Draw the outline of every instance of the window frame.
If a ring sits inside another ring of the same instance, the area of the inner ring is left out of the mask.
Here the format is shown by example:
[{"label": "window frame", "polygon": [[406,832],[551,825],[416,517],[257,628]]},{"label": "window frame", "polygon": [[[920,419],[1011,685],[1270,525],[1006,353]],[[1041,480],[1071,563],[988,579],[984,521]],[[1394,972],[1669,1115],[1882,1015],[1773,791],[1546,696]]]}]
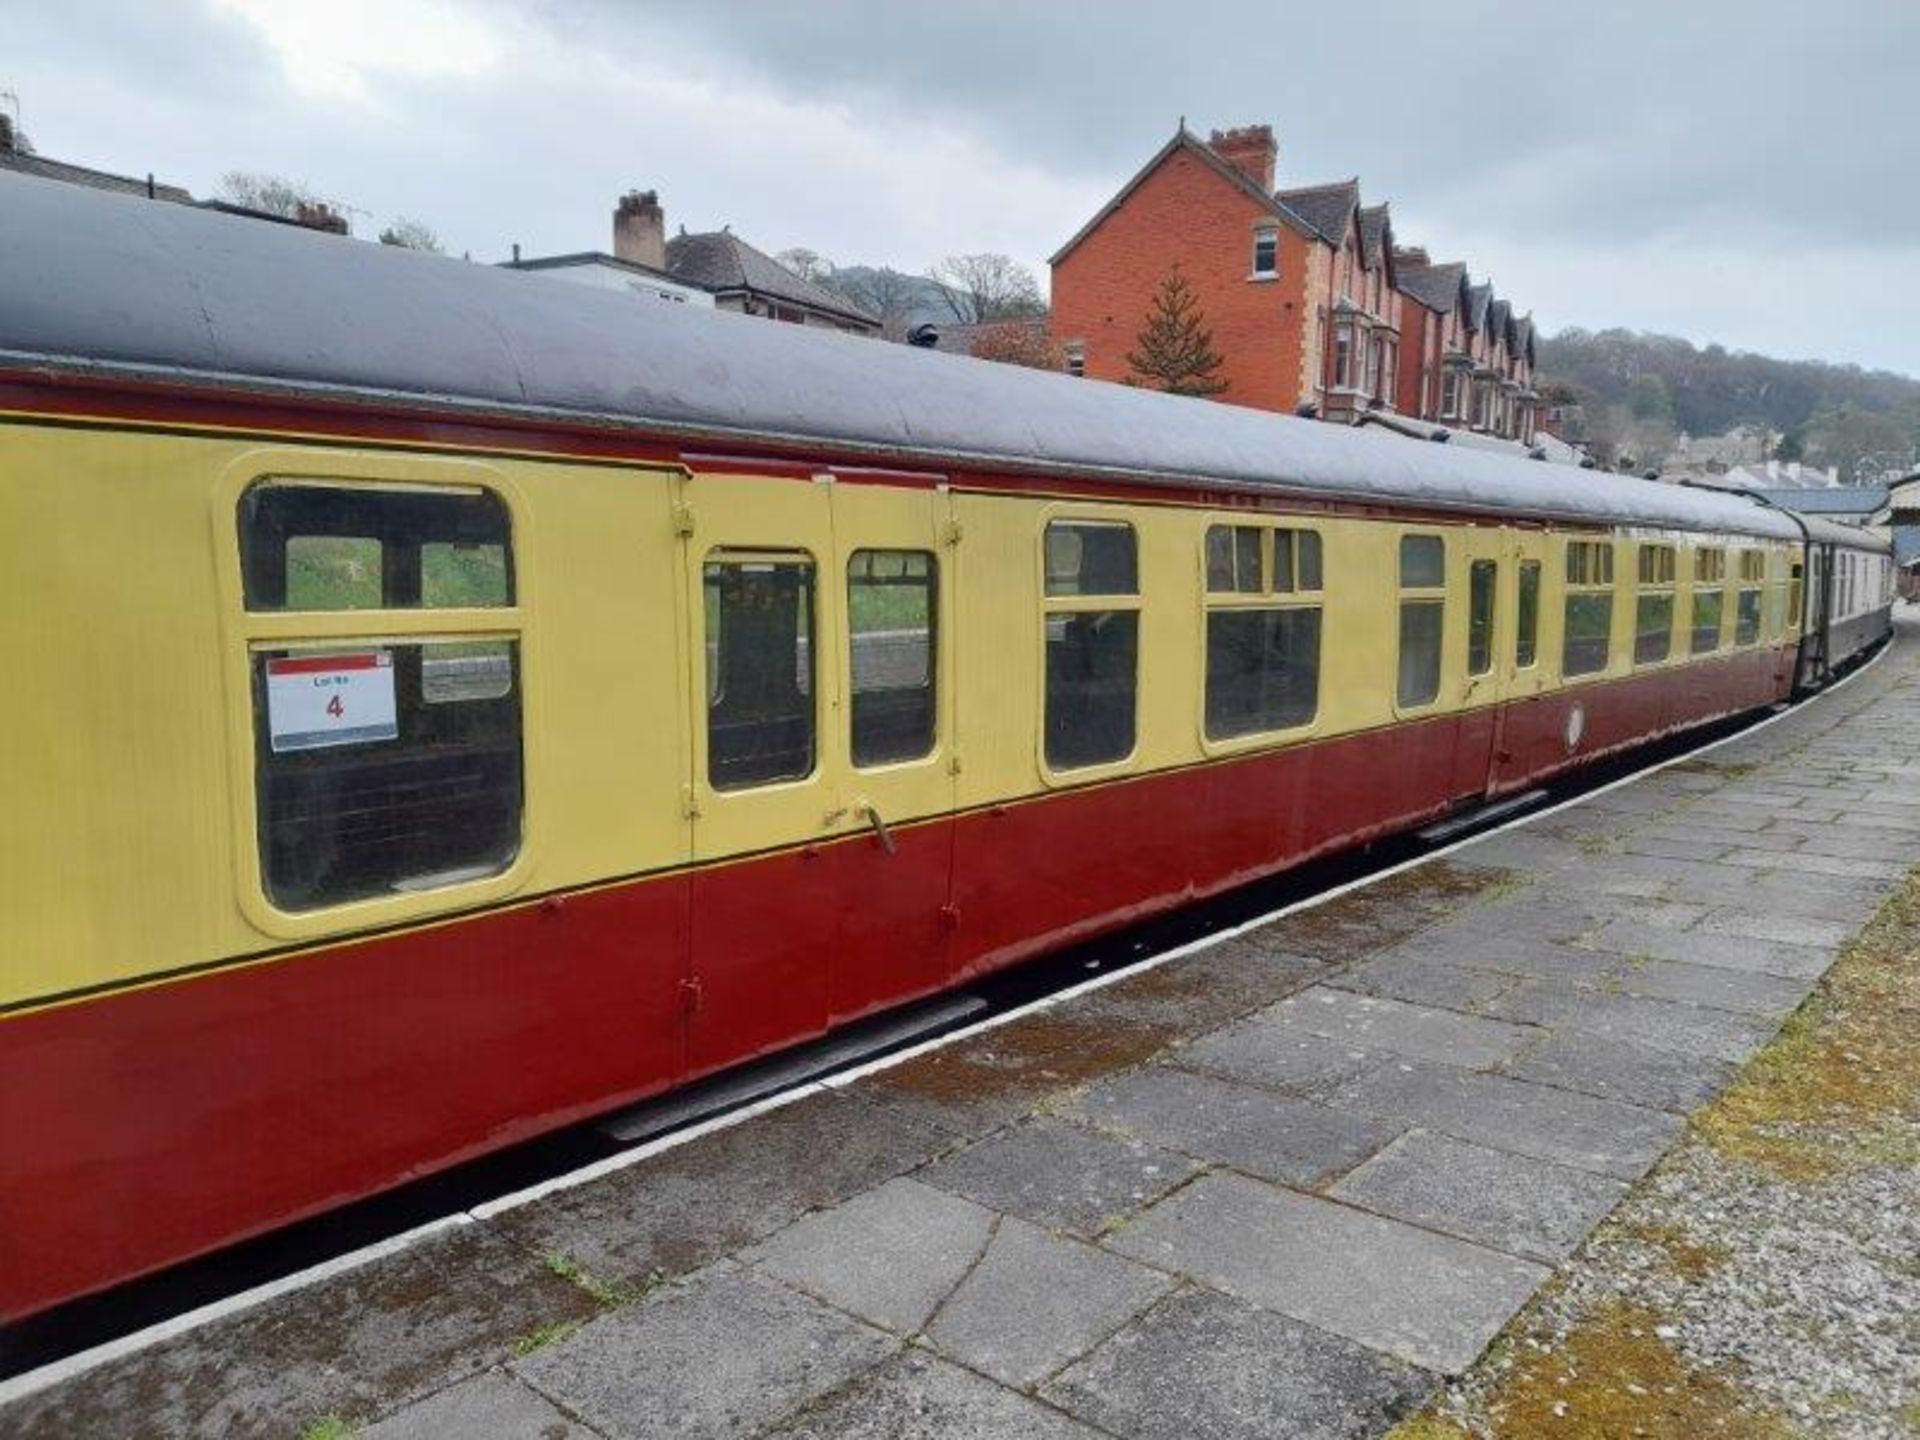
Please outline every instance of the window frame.
[{"label": "window frame", "polygon": [[[715,779],[712,722],[713,707],[726,693],[713,688],[724,666],[707,666],[707,683],[697,704],[697,723],[703,735],[699,782],[707,794],[724,799],[770,794],[806,787],[821,780],[829,758],[828,707],[822,703],[828,682],[823,653],[828,628],[825,612],[831,600],[823,590],[832,571],[823,563],[821,554],[806,544],[766,546],[722,544],[709,545],[693,559],[700,593],[704,597],[708,566],[729,564],[810,565],[812,576],[811,607],[808,614],[809,699],[812,711],[811,762],[806,772],[747,783],[720,785]],[[695,626],[694,645],[704,651],[707,637],[704,603]],[[725,653],[724,637],[715,646],[717,655]],[[850,754],[850,730],[846,747]]]},{"label": "window frame", "polygon": [[[844,634],[846,667],[845,742],[848,769],[859,775],[877,775],[904,768],[923,766],[940,755],[946,739],[942,713],[948,699],[941,674],[941,651],[943,624],[941,554],[930,543],[919,547],[891,544],[856,545],[846,550],[840,576],[845,617]],[[928,690],[930,727],[927,747],[917,754],[862,764],[857,754],[855,723],[857,688],[852,649],[857,635],[853,612],[853,586],[852,567],[856,556],[882,554],[924,556],[928,563],[926,593],[928,603],[926,677],[919,687]]]},{"label": "window frame", "polygon": [[[1258,224],[1253,227],[1249,280],[1270,281],[1279,278],[1280,272],[1279,259],[1280,243],[1279,226],[1270,224]],[[1270,265],[1263,269],[1259,263],[1263,248],[1269,252]]]},{"label": "window frame", "polygon": [[[1634,617],[1631,668],[1635,670],[1650,669],[1674,663],[1680,657],[1676,656],[1675,636],[1678,605],[1679,546],[1672,540],[1643,540],[1635,542],[1636,582],[1634,592]],[[1642,659],[1639,652],[1642,630],[1640,616],[1644,600],[1665,597],[1668,603],[1665,650],[1658,658]]]},{"label": "window frame", "polygon": [[[1043,784],[1052,789],[1072,788],[1130,772],[1137,767],[1142,747],[1142,697],[1147,649],[1146,618],[1147,571],[1141,518],[1122,507],[1061,502],[1042,507],[1033,534],[1033,597],[1036,641],[1034,664],[1036,716],[1034,740],[1036,768]],[[1126,755],[1080,767],[1054,768],[1047,754],[1047,622],[1055,613],[1095,613],[1105,611],[1128,611],[1136,615],[1135,669],[1133,691],[1133,743]],[[1134,535],[1135,591],[1132,595],[1050,595],[1047,589],[1047,535],[1054,523],[1123,525]]]},{"label": "window frame", "polygon": [[[1202,752],[1209,756],[1275,748],[1317,734],[1322,728],[1327,699],[1320,683],[1325,674],[1328,543],[1323,523],[1308,517],[1264,512],[1205,512],[1197,528],[1198,620],[1195,652],[1199,658],[1195,732]],[[1320,613],[1321,645],[1316,671],[1315,704],[1311,718],[1293,725],[1215,738],[1209,735],[1207,723],[1209,628],[1211,614],[1227,610],[1269,611],[1314,609]],[[1209,587],[1209,536],[1216,527],[1259,528],[1262,532],[1262,588],[1258,591],[1212,591]],[[1299,585],[1299,540],[1293,542],[1293,584],[1285,592],[1273,589],[1275,533],[1313,534],[1319,549],[1320,584],[1310,590]]]},{"label": "window frame", "polygon": [[[541,854],[544,813],[538,784],[545,760],[538,691],[542,662],[533,527],[525,495],[503,470],[485,461],[394,452],[322,452],[292,446],[256,449],[235,459],[209,489],[210,515],[215,528],[229,762],[235,900],[246,921],[263,934],[287,941],[309,940],[445,914],[504,899],[525,888]],[[398,891],[299,910],[284,910],[269,898],[259,840],[261,820],[253,669],[257,652],[289,648],[322,650],[424,644],[445,640],[517,643],[522,787],[518,850],[501,870],[428,888]],[[240,546],[241,502],[248,491],[262,482],[355,489],[487,491],[506,508],[514,603],[505,606],[339,610],[247,610]]]},{"label": "window frame", "polygon": [[[1559,654],[1558,676],[1562,685],[1581,684],[1608,677],[1615,669],[1619,596],[1619,571],[1617,547],[1612,536],[1602,538],[1564,534],[1557,537],[1559,543],[1561,646]],[[1568,622],[1574,599],[1602,594],[1608,597],[1607,647],[1603,663],[1592,669],[1569,672],[1567,666],[1567,649],[1570,639]],[[1573,576],[1575,547],[1581,547],[1582,553],[1604,557],[1604,578],[1599,580],[1584,577],[1576,580]]]},{"label": "window frame", "polygon": [[[1393,529],[1393,611],[1391,633],[1393,637],[1393,665],[1390,672],[1393,715],[1397,717],[1418,716],[1433,713],[1447,701],[1447,636],[1453,554],[1450,531],[1442,527],[1408,526]],[[1440,606],[1437,672],[1433,696],[1422,702],[1405,703],[1401,700],[1400,685],[1404,607],[1408,604],[1436,603]],[[1401,581],[1403,543],[1410,538],[1433,538],[1441,545],[1441,582],[1432,586],[1406,586]]]},{"label": "window frame", "polygon": [[[1696,544],[1690,548],[1690,581],[1688,587],[1688,660],[1716,656],[1731,648],[1731,629],[1726,601],[1729,589],[1726,559],[1729,547],[1724,542],[1717,544]],[[1703,594],[1717,594],[1719,605],[1715,645],[1709,648],[1699,648],[1695,641],[1699,628],[1699,601]]]}]

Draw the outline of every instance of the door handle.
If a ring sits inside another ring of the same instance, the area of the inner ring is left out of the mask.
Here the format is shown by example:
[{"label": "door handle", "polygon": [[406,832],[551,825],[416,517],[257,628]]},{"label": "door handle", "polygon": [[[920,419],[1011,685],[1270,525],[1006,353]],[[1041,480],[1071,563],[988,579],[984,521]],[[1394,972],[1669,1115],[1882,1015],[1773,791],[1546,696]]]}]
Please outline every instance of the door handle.
[{"label": "door handle", "polygon": [[884,850],[890,856],[897,853],[897,846],[889,827],[876,806],[870,802],[862,800],[857,808],[865,815]]}]

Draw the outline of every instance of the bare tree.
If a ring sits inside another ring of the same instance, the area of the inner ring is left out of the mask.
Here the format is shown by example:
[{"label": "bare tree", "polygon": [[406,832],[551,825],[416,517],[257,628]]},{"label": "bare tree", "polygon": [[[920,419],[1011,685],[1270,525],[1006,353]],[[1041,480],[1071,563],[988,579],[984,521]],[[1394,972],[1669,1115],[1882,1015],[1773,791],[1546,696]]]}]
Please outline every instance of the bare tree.
[{"label": "bare tree", "polygon": [[793,247],[780,252],[774,257],[780,264],[802,278],[814,283],[829,284],[836,268],[831,260],[810,249],[803,247]]},{"label": "bare tree", "polygon": [[883,336],[896,341],[902,340],[925,304],[933,287],[930,281],[887,267],[851,267],[836,271],[821,283],[881,319]]},{"label": "bare tree", "polygon": [[316,193],[306,182],[264,172],[233,171],[222,175],[219,186],[220,197],[233,204],[290,219],[299,218],[303,207],[325,206],[331,209],[340,208]]},{"label": "bare tree", "polygon": [[405,217],[396,217],[394,221],[382,230],[377,238],[381,244],[435,254],[444,254],[444,246],[436,232],[423,222]]},{"label": "bare tree", "polygon": [[1003,254],[989,252],[947,257],[930,268],[929,275],[941,288],[941,293],[958,321],[969,324],[1045,314],[1045,307],[1036,278],[1025,266]]}]

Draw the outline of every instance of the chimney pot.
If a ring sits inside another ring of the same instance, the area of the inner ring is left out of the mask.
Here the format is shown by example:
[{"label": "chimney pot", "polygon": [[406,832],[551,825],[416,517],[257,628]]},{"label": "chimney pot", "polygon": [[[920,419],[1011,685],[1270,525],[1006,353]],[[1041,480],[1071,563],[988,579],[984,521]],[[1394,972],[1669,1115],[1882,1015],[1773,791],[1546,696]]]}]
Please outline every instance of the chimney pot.
[{"label": "chimney pot", "polygon": [[1207,144],[1220,158],[1240,171],[1266,192],[1273,192],[1277,157],[1277,145],[1270,126],[1263,124],[1212,131]]},{"label": "chimney pot", "polygon": [[665,270],[665,228],[664,213],[655,190],[629,192],[618,200],[613,218],[613,249],[617,259],[659,270]]}]

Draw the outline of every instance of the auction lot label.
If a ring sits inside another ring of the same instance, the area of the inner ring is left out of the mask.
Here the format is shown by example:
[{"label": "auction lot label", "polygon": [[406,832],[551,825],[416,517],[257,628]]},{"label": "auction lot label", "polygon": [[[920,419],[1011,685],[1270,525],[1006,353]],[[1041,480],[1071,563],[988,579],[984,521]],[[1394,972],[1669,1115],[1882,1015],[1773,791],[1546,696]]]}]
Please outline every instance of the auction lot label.
[{"label": "auction lot label", "polygon": [[266,684],[271,748],[276,753],[396,739],[399,735],[391,652],[370,652],[284,657],[267,660]]}]

